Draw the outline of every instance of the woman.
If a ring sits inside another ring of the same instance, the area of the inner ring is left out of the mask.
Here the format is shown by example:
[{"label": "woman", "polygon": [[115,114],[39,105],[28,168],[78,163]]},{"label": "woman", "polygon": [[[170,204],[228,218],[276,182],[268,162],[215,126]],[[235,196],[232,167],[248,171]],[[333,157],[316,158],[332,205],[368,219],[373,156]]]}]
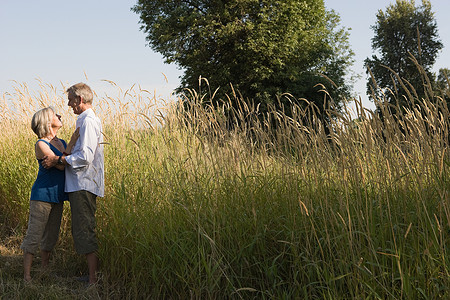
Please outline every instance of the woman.
[{"label": "woman", "polygon": [[42,265],[44,268],[48,265],[51,251],[54,247],[58,239],[63,208],[63,201],[69,199],[64,191],[65,178],[64,171],[64,165],[61,163],[50,169],[45,169],[41,163],[42,159],[46,156],[61,156],[66,153],[70,152],[78,137],[78,130],[73,134],[69,143],[66,148],[66,142],[56,136],[59,129],[62,127],[61,116],[56,114],[51,106],[37,111],[33,116],[31,124],[31,128],[39,138],[35,145],[35,154],[39,164],[39,169],[37,177],[31,189],[30,204],[30,212],[27,232],[21,247],[24,252],[24,279],[26,283],[32,279],[30,274],[33,257],[40,245]]}]

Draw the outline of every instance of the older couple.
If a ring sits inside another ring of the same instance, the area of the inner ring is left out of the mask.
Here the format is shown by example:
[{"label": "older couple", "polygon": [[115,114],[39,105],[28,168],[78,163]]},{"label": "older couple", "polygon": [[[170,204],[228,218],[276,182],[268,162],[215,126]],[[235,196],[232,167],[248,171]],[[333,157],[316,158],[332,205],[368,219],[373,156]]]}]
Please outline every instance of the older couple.
[{"label": "older couple", "polygon": [[68,105],[78,117],[76,123],[76,129],[68,145],[61,139],[57,138],[57,132],[62,126],[60,116],[56,114],[52,108],[45,108],[35,113],[32,119],[31,127],[38,137],[35,147],[35,151],[39,166],[37,178],[32,187],[30,199],[30,212],[27,232],[21,247],[24,252],[24,280],[28,283],[31,279],[30,272],[33,258],[40,244],[42,267],[46,267],[49,261],[50,254],[58,239],[63,208],[63,201],[69,200],[71,210],[72,226],[72,234],[76,251],[86,256],[89,273],[89,284],[97,283],[98,259],[96,252],[98,248],[95,226],[96,197],[104,197],[104,165],[102,127],[100,120],[95,114],[92,108],[93,94],[89,86],[83,83],[78,83],[68,89]]}]

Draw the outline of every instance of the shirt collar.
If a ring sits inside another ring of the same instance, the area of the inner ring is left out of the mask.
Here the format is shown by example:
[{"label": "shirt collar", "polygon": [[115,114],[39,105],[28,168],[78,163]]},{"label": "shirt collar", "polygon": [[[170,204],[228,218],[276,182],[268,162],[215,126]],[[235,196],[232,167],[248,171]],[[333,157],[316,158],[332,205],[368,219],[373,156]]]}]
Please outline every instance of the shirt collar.
[{"label": "shirt collar", "polygon": [[89,108],[87,109],[78,116],[78,119],[83,119],[89,115],[91,115],[93,112],[92,108]]}]

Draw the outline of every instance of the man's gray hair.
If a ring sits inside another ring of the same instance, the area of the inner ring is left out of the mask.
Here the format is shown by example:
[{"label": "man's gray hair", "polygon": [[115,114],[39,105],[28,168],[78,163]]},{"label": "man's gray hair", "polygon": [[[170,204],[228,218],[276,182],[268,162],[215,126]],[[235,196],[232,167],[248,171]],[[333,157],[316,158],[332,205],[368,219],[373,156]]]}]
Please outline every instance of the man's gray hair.
[{"label": "man's gray hair", "polygon": [[75,96],[83,98],[82,99],[83,103],[92,104],[93,100],[93,93],[90,87],[86,84],[81,82],[76,84],[72,86],[67,89],[67,93],[71,94]]}]

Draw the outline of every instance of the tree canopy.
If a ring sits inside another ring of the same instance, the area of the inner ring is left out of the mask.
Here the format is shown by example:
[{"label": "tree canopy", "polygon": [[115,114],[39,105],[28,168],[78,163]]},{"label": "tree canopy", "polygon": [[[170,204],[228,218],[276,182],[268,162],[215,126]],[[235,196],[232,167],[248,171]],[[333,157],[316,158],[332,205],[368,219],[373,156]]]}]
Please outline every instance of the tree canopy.
[{"label": "tree canopy", "polygon": [[218,95],[231,94],[231,85],[247,100],[254,101],[263,110],[268,105],[277,103],[277,96],[288,92],[296,98],[305,98],[321,106],[325,94],[317,92],[323,88],[315,84],[323,84],[337,104],[350,93],[350,85],[345,81],[349,71],[348,67],[353,63],[353,54],[348,43],[348,31],[339,27],[339,17],[335,12],[326,10],[323,0],[152,0],[140,0],[132,9],[141,16],[141,29],[146,33],[149,46],[154,50],[162,54],[167,63],[175,63],[185,72],[181,79],[181,88],[197,88],[200,76],[208,79],[210,86],[214,89],[220,87]]},{"label": "tree canopy", "polygon": [[[438,29],[430,1],[423,0],[422,5],[415,7],[415,0],[398,0],[393,4],[389,5],[385,11],[379,10],[376,16],[377,18],[376,24],[372,26],[375,35],[372,39],[372,49],[379,54],[365,60],[368,75],[367,90],[369,95],[379,97],[381,92],[376,86],[380,87],[391,104],[398,100],[401,107],[406,105],[406,93],[399,80],[403,80],[408,88],[414,87],[419,101],[425,96],[426,75],[433,83],[434,79],[431,69],[436,60],[438,53],[443,47],[438,34]],[[424,69],[420,71],[418,66]]]}]

